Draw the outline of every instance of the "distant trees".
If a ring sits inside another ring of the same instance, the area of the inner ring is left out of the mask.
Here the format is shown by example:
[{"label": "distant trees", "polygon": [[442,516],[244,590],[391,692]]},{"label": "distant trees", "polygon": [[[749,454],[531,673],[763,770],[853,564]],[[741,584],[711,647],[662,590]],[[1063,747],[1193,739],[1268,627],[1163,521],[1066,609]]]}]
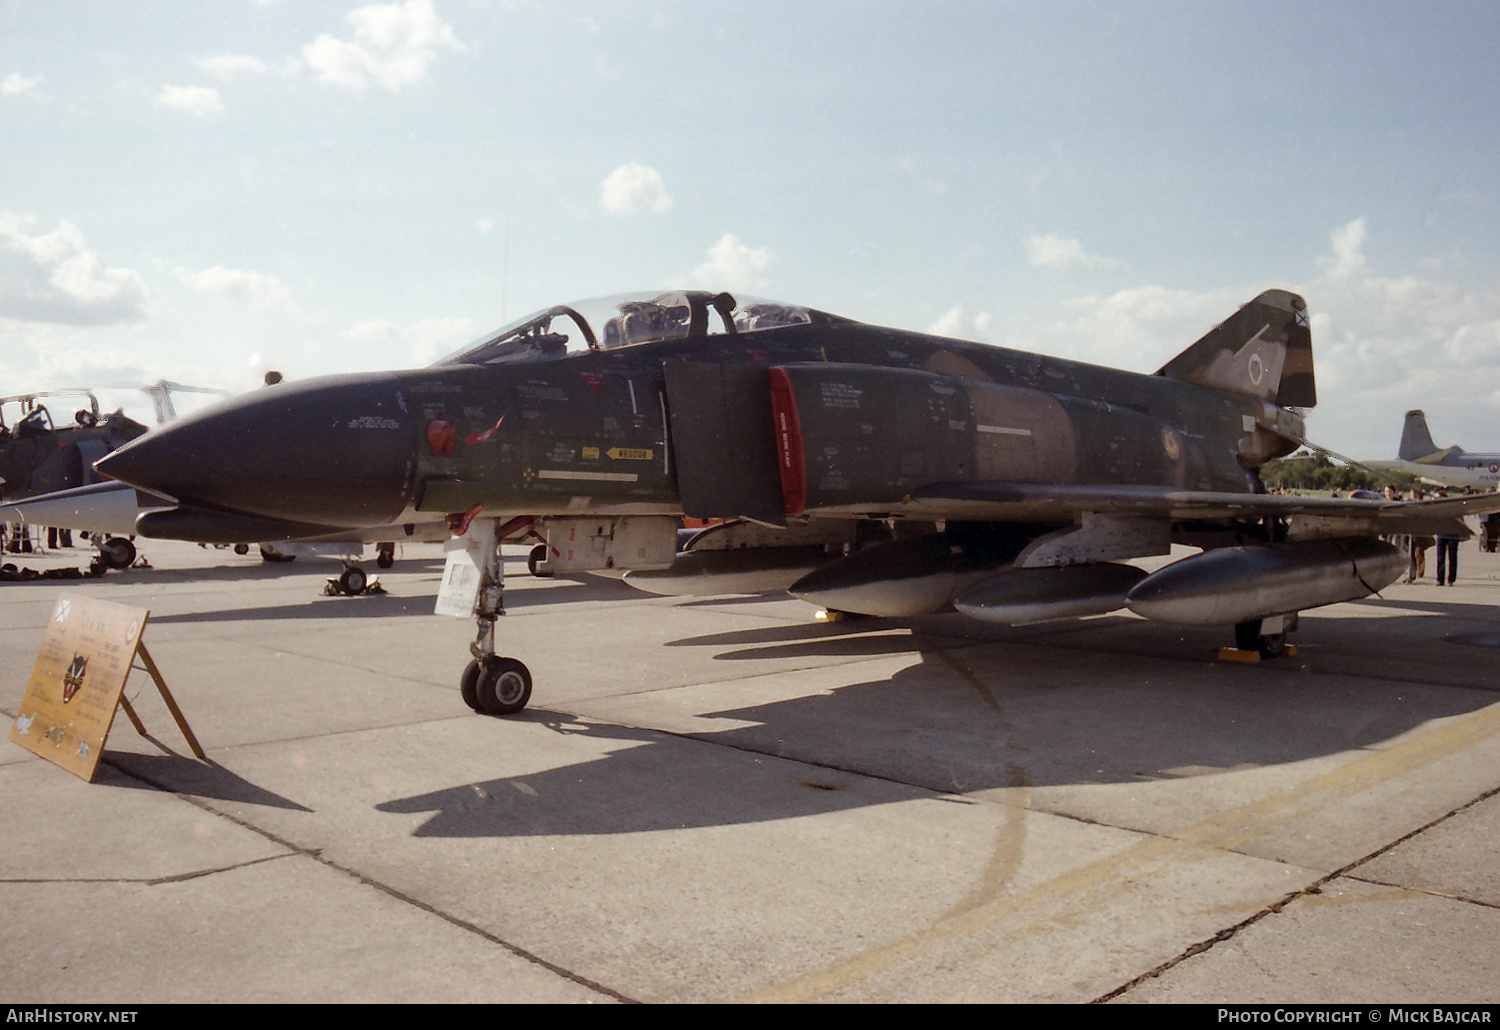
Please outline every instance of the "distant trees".
[{"label": "distant trees", "polygon": [[1341,492],[1364,489],[1379,492],[1389,484],[1389,480],[1347,465],[1333,463],[1325,454],[1301,450],[1286,458],[1269,462],[1261,467],[1260,476],[1268,489],[1321,491],[1334,490]]}]

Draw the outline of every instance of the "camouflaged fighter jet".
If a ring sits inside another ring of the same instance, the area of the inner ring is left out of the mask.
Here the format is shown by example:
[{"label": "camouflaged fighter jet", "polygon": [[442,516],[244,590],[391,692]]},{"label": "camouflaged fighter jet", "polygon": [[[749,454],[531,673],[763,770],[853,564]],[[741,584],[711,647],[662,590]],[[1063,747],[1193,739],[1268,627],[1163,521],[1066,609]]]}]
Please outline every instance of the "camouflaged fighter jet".
[{"label": "camouflaged fighter jet", "polygon": [[1411,410],[1406,413],[1396,461],[1382,460],[1365,462],[1377,469],[1402,473],[1439,486],[1482,491],[1496,490],[1500,485],[1500,454],[1468,452],[1456,445],[1441,449],[1434,443],[1423,410]]},{"label": "camouflaged fighter jet", "polygon": [[[460,686],[474,710],[505,715],[526,706],[532,682],[524,663],[494,653],[494,621],[503,611],[498,541],[524,527],[545,537],[548,570],[628,569],[627,582],[661,593],[755,592],[781,588],[835,612],[899,618],[954,609],[979,619],[1015,624],[1122,610],[1173,623],[1234,626],[1240,648],[1275,654],[1298,611],[1368,595],[1395,580],[1408,563],[1380,534],[1462,532],[1459,515],[1500,508],[1495,497],[1416,503],[1266,495],[1255,469],[1307,442],[1300,410],[1316,402],[1309,327],[1302,297],[1272,290],[1258,296],[1151,376],[868,324],[792,305],[694,291],[617,298],[541,311],[426,369],[291,382],[198,412],[101,461],[100,471],[174,499],[178,507],[141,517],[141,535],[275,540],[446,517],[467,547],[452,548],[438,609],[477,618],[478,634]],[[1167,552],[1174,542],[1204,549],[1150,574],[1126,562]],[[721,521],[696,534],[678,554],[682,517]]]},{"label": "camouflaged fighter jet", "polygon": [[[121,445],[147,432],[147,427],[125,416],[122,411],[102,415],[97,397],[87,389],[36,392],[0,398],[0,506],[0,521],[15,522],[37,521],[40,525],[70,527],[66,521],[38,521],[18,512],[14,503],[76,489],[100,482],[92,466],[96,460]],[[119,536],[102,536],[97,540],[101,560],[106,566],[126,568],[135,560],[135,550],[127,531]],[[70,422],[53,416],[48,406],[60,407],[57,398],[66,398],[68,407],[82,399],[88,406],[77,409]]]}]

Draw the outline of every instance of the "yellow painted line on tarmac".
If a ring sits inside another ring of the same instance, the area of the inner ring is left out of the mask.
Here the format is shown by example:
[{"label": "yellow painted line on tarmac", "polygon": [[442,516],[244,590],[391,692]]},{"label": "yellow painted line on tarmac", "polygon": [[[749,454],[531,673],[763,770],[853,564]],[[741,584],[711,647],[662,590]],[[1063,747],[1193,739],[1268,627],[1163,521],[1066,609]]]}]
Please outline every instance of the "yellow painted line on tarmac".
[{"label": "yellow painted line on tarmac", "polygon": [[[1500,733],[1500,704],[1469,714],[1389,746],[1366,751],[1354,759],[1278,793],[1162,835],[1150,837],[1117,854],[1068,871],[1024,893],[985,901],[968,910],[951,913],[926,927],[836,963],[743,996],[740,1001],[772,1003],[804,1002],[852,991],[861,1001],[896,992],[901,985],[871,983],[906,962],[927,960],[932,965],[952,966],[955,948],[969,960],[1000,946],[993,934],[1006,920],[1016,921],[1014,928],[1000,931],[1000,940],[1047,932],[1076,921],[1040,912],[1046,906],[1061,904],[1086,919],[1090,907],[1169,866],[1205,857],[1205,851],[1230,851],[1291,822],[1315,815],[1333,804],[1472,747]],[[1024,812],[1001,828],[1002,837],[1024,832]],[[988,940],[963,940],[981,933],[991,934]],[[972,681],[978,678],[959,669],[960,675]]]}]

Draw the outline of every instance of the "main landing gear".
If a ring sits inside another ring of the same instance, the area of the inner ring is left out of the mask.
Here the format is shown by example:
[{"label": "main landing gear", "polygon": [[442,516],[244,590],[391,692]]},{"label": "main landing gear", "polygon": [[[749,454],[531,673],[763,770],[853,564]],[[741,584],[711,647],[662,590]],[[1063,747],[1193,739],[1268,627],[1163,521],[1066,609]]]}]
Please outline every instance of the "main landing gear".
[{"label": "main landing gear", "polygon": [[488,519],[471,524],[471,553],[477,561],[480,579],[475,613],[477,633],[469,648],[474,657],[461,675],[460,690],[464,702],[477,713],[500,716],[516,714],[525,708],[531,696],[532,678],[525,664],[514,658],[496,655],[494,644],[496,620],[503,615],[503,571],[499,548],[500,537],[494,520]]},{"label": "main landing gear", "polygon": [[125,537],[109,536],[97,542],[97,548],[100,559],[107,568],[122,569],[129,568],[136,560],[137,550],[132,540]]},{"label": "main landing gear", "polygon": [[325,583],[324,592],[325,596],[350,596],[379,595],[387,593],[376,578],[370,576],[359,566],[346,561],[342,572],[337,576],[329,578]]},{"label": "main landing gear", "polygon": [[1288,642],[1288,637],[1297,627],[1298,615],[1292,614],[1242,622],[1235,626],[1235,648],[1221,648],[1219,655],[1221,660],[1252,662],[1283,656],[1294,656],[1297,652],[1296,646]]}]

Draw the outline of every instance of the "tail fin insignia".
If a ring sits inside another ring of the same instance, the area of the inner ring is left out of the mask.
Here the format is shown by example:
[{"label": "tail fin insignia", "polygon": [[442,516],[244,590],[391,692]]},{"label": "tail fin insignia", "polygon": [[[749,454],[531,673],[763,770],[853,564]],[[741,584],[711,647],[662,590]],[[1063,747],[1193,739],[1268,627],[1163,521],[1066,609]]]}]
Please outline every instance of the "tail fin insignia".
[{"label": "tail fin insignia", "polygon": [[1272,290],[1261,294],[1161,368],[1157,374],[1167,378],[1252,396],[1281,406],[1314,407],[1316,398],[1309,322],[1303,298],[1287,291]]}]

